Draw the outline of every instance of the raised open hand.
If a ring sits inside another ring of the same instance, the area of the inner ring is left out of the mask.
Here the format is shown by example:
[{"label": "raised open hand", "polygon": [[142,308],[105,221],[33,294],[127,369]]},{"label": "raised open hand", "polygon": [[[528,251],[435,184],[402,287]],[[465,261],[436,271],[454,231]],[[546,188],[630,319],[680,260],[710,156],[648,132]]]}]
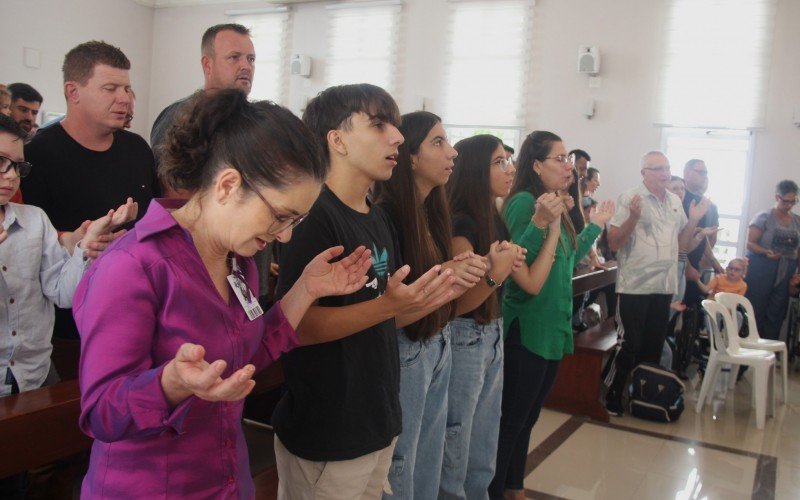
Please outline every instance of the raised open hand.
[{"label": "raised open hand", "polygon": [[252,376],[255,370],[254,366],[249,364],[238,370],[225,379],[221,376],[227,365],[224,360],[219,360],[209,363],[204,359],[205,351],[201,345],[185,343],[179,347],[175,357],[165,366],[161,379],[161,384],[168,401],[173,407],[192,395],[207,401],[239,401],[249,394],[255,385]]},{"label": "raised open hand", "polygon": [[138,212],[138,203],[133,200],[133,198],[129,197],[126,202],[115,210],[112,217],[111,224],[112,229],[115,229],[136,219]]},{"label": "raised open hand", "polygon": [[600,227],[603,228],[607,222],[611,219],[615,212],[615,202],[610,200],[605,200],[598,204],[596,208],[592,212],[590,216],[590,221]]},{"label": "raised open hand", "polygon": [[451,300],[454,294],[452,287],[455,281],[451,269],[444,269],[439,265],[434,266],[412,283],[407,285],[402,282],[410,272],[410,267],[406,265],[399,269],[388,279],[386,291],[383,297],[393,302],[395,310],[397,315],[413,313],[426,308],[437,308]]},{"label": "raised open hand", "polygon": [[694,201],[690,202],[689,213],[689,218],[694,221],[699,221],[706,214],[710,207],[711,203],[709,199],[705,197],[702,197],[699,203]]},{"label": "raised open hand", "polygon": [[326,296],[351,294],[357,291],[365,285],[368,279],[366,274],[372,264],[370,259],[371,251],[362,246],[358,247],[348,256],[334,263],[329,262],[344,252],[344,246],[336,246],[323,251],[308,263],[299,279],[308,294],[315,299]]}]

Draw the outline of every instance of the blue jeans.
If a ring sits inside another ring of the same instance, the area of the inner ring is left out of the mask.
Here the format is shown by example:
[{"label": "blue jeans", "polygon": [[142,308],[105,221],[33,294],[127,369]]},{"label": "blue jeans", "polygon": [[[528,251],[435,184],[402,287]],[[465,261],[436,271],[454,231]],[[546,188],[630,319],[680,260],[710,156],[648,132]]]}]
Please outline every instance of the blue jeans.
[{"label": "blue jeans", "polygon": [[388,476],[392,494],[384,493],[383,499],[413,499],[424,500],[435,499],[438,493],[440,473],[442,466],[447,415],[448,387],[452,364],[449,324],[425,342],[409,340],[402,330],[398,330],[398,341],[400,364],[400,399],[402,410],[402,432],[398,438]]},{"label": "blue jeans", "polygon": [[446,440],[439,493],[439,499],[488,499],[488,487],[494,476],[500,421],[503,378],[503,362],[502,317],[483,325],[479,324],[470,318],[457,318],[450,322],[452,345],[452,369],[449,388]]}]

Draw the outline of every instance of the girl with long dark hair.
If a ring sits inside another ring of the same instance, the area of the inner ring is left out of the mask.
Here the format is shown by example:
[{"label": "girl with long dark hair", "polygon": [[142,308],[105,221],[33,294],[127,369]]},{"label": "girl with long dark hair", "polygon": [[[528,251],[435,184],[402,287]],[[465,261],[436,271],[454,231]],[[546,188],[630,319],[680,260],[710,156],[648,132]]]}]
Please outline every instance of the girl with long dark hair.
[{"label": "girl with long dark hair", "polygon": [[530,267],[513,275],[507,286],[503,300],[503,322],[505,334],[505,357],[502,411],[495,476],[489,488],[490,497],[500,499],[506,492],[513,498],[524,499],[523,480],[531,430],[537,420],[544,401],[551,388],[562,356],[573,352],[573,335],[570,322],[572,298],[572,272],[575,262],[584,256],[614,212],[614,202],[602,202],[592,214],[588,225],[577,235],[559,192],[567,188],[572,178],[573,165],[561,138],[551,132],[536,131],[527,136],[521,147],[517,174],[504,208],[504,216],[513,242],[527,249],[526,263]]},{"label": "girl with long dark hair", "polygon": [[[390,179],[376,185],[377,203],[386,210],[396,227],[403,261],[412,268],[410,279],[417,279],[414,273],[441,263],[443,268],[451,268],[456,279],[454,297],[459,296],[483,279],[486,268],[485,259],[468,252],[453,259],[450,214],[444,188],[453,170],[453,161],[457,153],[448,142],[439,117],[429,112],[414,112],[403,116],[400,130],[406,141],[399,147],[398,162]],[[451,368],[450,332],[447,323],[455,315],[456,305],[451,302],[442,307],[422,310],[409,317],[397,317],[399,354],[401,367],[400,386],[403,430],[397,441],[389,476],[392,493],[384,498],[437,498],[439,483],[439,474],[442,464],[447,411],[447,394]]]},{"label": "girl with long dark hair", "polygon": [[447,187],[454,228],[452,244],[454,253],[473,252],[487,257],[489,266],[484,280],[458,298],[456,309],[459,316],[450,322],[453,361],[449,387],[446,443],[439,498],[486,498],[488,485],[493,478],[499,428],[503,373],[502,319],[499,305],[500,287],[515,267],[524,267],[524,254],[521,247],[509,243],[510,237],[503,221],[495,207],[495,198],[508,196],[515,171],[513,164],[507,159],[502,141],[493,135],[479,135],[459,141],[454,147],[459,153],[455,160],[455,169]]}]

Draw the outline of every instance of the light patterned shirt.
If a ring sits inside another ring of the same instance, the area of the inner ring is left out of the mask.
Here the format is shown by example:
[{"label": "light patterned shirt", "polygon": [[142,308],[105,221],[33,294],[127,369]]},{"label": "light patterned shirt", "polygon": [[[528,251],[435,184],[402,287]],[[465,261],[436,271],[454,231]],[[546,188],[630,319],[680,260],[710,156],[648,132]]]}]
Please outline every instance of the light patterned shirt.
[{"label": "light patterned shirt", "polygon": [[678,235],[688,222],[679,197],[667,191],[663,203],[642,184],[620,195],[617,205],[617,210],[609,224],[618,228],[628,219],[630,212],[630,200],[637,194],[642,197],[642,214],[629,238],[617,253],[618,267],[618,275],[616,288],[618,293],[641,295],[650,294],[673,294],[677,291],[678,277]]},{"label": "light patterned shirt", "polygon": [[50,366],[51,342],[54,320],[53,303],[66,308],[71,307],[74,292],[83,274],[85,266],[82,250],[77,246],[72,257],[59,243],[57,233],[45,213],[39,207],[9,203],[5,207],[5,218],[3,225],[8,233],[8,239],[0,244],[0,396],[11,394],[11,386],[5,383],[7,369],[11,370],[21,392],[38,388],[45,382]]}]

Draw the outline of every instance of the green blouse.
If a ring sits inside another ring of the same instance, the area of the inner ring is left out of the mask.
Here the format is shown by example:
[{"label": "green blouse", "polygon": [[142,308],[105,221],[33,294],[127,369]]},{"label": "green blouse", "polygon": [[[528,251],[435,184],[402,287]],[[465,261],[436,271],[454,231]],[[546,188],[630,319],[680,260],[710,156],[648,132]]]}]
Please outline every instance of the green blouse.
[{"label": "green blouse", "polygon": [[[585,256],[602,229],[591,222],[577,237],[577,249],[572,248],[567,231],[561,226],[561,241],[556,247],[555,260],[539,295],[529,295],[511,279],[506,282],[503,303],[503,315],[504,333],[507,337],[509,327],[515,319],[519,319],[522,344],[530,351],[548,360],[559,360],[574,350],[571,322],[573,295],[572,280],[574,264]],[[535,227],[531,220],[535,205],[535,197],[530,192],[519,192],[508,201],[504,210],[504,216],[513,242],[527,249],[526,264],[530,266],[542,248],[546,235],[545,231]]]}]

